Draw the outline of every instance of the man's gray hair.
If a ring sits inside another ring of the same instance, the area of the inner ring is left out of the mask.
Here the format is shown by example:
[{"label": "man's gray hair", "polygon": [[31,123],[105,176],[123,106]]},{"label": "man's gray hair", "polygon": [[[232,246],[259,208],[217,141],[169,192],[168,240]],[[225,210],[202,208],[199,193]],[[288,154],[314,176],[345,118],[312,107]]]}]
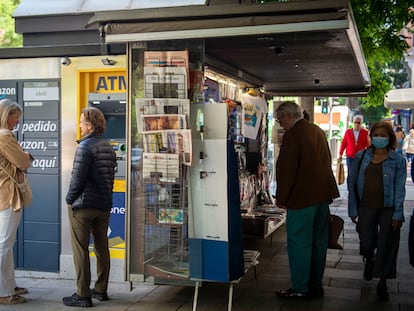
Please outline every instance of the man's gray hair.
[{"label": "man's gray hair", "polygon": [[303,116],[302,113],[302,108],[297,104],[293,101],[284,101],[286,102],[282,102],[276,110],[276,113],[278,113],[282,115],[286,115],[298,118],[300,118]]},{"label": "man's gray hair", "polygon": [[353,117],[353,121],[355,121],[359,119],[361,122],[362,124],[363,120],[363,116],[361,115],[356,115]]}]

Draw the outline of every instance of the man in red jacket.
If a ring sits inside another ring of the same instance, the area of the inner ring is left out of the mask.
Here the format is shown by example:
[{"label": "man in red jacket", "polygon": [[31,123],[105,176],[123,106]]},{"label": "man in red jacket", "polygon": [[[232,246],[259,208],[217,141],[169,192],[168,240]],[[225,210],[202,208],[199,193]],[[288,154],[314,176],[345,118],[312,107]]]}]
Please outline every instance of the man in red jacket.
[{"label": "man in red jacket", "polygon": [[350,171],[354,157],[358,151],[366,149],[370,144],[369,131],[363,128],[362,129],[363,115],[355,115],[353,119],[353,128],[346,130],[345,134],[340,147],[339,156],[339,161],[341,161],[345,148],[346,150],[346,161],[348,172]]}]

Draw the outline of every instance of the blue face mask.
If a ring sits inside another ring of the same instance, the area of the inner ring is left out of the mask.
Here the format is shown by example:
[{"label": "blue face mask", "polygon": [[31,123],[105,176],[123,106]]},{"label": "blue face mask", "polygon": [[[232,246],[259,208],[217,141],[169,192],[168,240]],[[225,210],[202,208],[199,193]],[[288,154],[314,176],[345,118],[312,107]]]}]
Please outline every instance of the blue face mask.
[{"label": "blue face mask", "polygon": [[385,137],[374,136],[373,138],[372,136],[372,144],[373,144],[375,148],[384,148],[388,146],[389,142],[389,138]]}]

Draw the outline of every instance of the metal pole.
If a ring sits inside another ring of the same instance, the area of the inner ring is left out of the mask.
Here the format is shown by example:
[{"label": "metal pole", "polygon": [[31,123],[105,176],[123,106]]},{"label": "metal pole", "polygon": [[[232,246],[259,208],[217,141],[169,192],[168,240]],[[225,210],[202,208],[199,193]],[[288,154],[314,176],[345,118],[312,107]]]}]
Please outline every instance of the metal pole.
[{"label": "metal pole", "polygon": [[329,129],[328,140],[331,141],[332,137],[332,107],[333,109],[332,101],[332,97],[329,97],[328,99],[328,103],[329,119]]}]

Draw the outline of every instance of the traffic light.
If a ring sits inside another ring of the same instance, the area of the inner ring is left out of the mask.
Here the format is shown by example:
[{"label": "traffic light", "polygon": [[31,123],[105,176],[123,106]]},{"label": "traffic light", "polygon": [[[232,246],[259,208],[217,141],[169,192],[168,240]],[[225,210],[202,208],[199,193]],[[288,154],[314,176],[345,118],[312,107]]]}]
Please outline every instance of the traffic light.
[{"label": "traffic light", "polygon": [[328,114],[328,103],[327,101],[323,101],[322,103],[322,107],[321,112],[324,114]]}]

